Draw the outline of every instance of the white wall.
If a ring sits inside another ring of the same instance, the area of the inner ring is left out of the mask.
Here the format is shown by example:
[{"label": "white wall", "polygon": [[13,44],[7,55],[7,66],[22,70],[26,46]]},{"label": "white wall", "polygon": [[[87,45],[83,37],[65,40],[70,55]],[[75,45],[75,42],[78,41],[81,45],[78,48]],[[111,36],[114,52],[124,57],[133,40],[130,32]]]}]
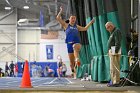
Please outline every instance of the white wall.
[{"label": "white wall", "polygon": [[[15,57],[12,55],[2,50],[5,48],[6,50],[8,47],[8,51],[10,51],[10,53],[15,53],[15,45],[12,45],[15,43],[15,39],[16,25],[16,11],[13,12],[13,13],[6,17],[0,20],[0,66],[4,71],[5,67],[5,62],[9,62],[10,65],[10,61],[15,61]],[[0,11],[0,18],[4,17],[6,14],[10,12],[11,11]]]},{"label": "white wall", "polygon": [[[66,65],[68,69],[67,74],[71,74],[70,67],[69,59],[68,56],[67,49],[65,41],[65,35],[64,31],[59,31],[59,34],[58,39],[50,39],[52,40],[46,39],[41,39],[40,42],[40,61],[44,61],[47,62],[45,61],[50,62],[58,62],[57,56],[60,55],[61,56],[63,61]],[[53,54],[53,59],[52,60],[48,60],[47,58],[46,51],[46,45],[53,45],[54,54],[53,52],[54,56]]]},{"label": "white wall", "polygon": [[8,16],[4,18],[3,17],[8,13],[11,11],[1,11],[0,14],[0,18],[2,18],[0,21],[0,62],[3,62],[8,61],[8,62],[12,60],[14,61],[15,59],[15,57],[4,51],[3,52],[3,48],[9,48],[8,51],[12,52],[10,53],[15,53],[15,46],[12,45],[15,43],[15,38],[16,24],[16,11],[15,11]]},{"label": "white wall", "polygon": [[[67,54],[68,56],[67,51],[66,44],[65,43],[65,39],[61,39],[61,37],[58,37],[58,39],[41,39],[40,42],[40,60],[43,61],[57,61],[57,56],[60,55],[61,55],[61,56],[64,61],[68,61],[69,60]],[[54,52],[53,59],[52,60],[48,60],[46,56],[47,56],[46,53],[46,45],[53,45]],[[65,36],[65,33],[63,31],[59,31],[59,36]]]},{"label": "white wall", "polygon": [[[46,61],[50,62],[54,62],[58,61],[57,58],[58,55],[61,55],[64,61],[68,61],[69,60],[68,57],[67,50],[65,42],[65,41],[64,37],[62,40],[61,38],[65,36],[65,33],[63,31],[59,31],[59,38],[57,39],[40,39],[41,33],[40,35],[40,30],[27,30],[23,29],[25,30],[18,30],[18,55],[25,59],[28,59],[29,57],[29,53],[30,55],[30,61],[34,61],[34,59],[36,59],[36,61],[46,62]],[[53,59],[51,60],[47,60],[46,55],[47,57],[46,52],[46,45],[53,45],[54,52]],[[34,57],[35,55],[35,58]]]},{"label": "white wall", "polygon": [[40,30],[35,30],[25,29],[23,30],[18,30],[18,47],[17,48],[18,52],[18,56],[23,57],[21,58],[26,59],[30,61],[36,61],[34,60],[39,61],[40,61],[39,58],[39,53],[40,49],[39,51],[40,47],[39,49],[40,39]]}]

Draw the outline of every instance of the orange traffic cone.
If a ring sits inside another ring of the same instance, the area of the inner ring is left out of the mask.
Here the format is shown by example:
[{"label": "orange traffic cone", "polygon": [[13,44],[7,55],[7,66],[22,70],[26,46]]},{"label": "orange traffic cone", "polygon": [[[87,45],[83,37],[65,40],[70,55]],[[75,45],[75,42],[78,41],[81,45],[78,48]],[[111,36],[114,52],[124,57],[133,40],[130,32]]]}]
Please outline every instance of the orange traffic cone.
[{"label": "orange traffic cone", "polygon": [[32,88],[30,77],[29,69],[28,65],[28,61],[26,60],[25,59],[24,69],[22,77],[22,79],[21,83],[20,88]]}]

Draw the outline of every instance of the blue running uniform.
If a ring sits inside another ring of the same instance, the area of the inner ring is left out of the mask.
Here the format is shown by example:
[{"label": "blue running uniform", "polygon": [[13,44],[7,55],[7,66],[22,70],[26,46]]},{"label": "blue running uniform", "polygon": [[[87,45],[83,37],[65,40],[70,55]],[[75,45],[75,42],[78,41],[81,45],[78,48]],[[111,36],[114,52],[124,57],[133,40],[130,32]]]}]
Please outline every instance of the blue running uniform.
[{"label": "blue running uniform", "polygon": [[76,24],[73,26],[72,27],[69,23],[68,26],[65,32],[66,32],[66,40],[65,41],[67,44],[68,53],[73,53],[74,52],[73,49],[73,44],[78,43],[80,43],[79,35],[78,30]]}]

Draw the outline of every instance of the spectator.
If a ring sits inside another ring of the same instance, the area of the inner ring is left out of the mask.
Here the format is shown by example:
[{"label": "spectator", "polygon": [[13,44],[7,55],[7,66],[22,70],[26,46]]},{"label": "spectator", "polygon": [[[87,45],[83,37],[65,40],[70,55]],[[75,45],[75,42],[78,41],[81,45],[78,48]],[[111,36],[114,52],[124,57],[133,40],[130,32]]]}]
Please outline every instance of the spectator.
[{"label": "spectator", "polygon": [[63,77],[65,77],[66,76],[67,68],[65,64],[63,63],[62,67],[62,71],[61,72]]},{"label": "spectator", "polygon": [[38,67],[38,77],[41,77],[42,75],[42,69],[41,65],[36,66]]},{"label": "spectator", "polygon": [[45,67],[44,75],[47,77],[54,77],[55,71],[48,66]]},{"label": "spectator", "polygon": [[32,77],[36,77],[37,76],[37,72],[36,65],[34,63],[32,66]]},{"label": "spectator", "polygon": [[57,71],[58,77],[63,76],[67,75],[66,74],[67,68],[65,64],[63,63],[61,57],[60,60],[58,64],[58,68]]},{"label": "spectator", "polygon": [[2,77],[2,68],[0,68],[0,77]]},{"label": "spectator", "polygon": [[8,62],[6,62],[5,67],[5,76],[9,76],[9,69]]},{"label": "spectator", "polygon": [[15,67],[15,71],[14,69],[15,73],[16,78],[18,75],[18,64],[16,62]]},{"label": "spectator", "polygon": [[62,59],[60,58],[58,63],[58,67],[57,71],[58,77],[60,77],[62,68],[62,63],[63,65]]},{"label": "spectator", "polygon": [[10,69],[10,75],[11,77],[14,76],[14,64],[12,60],[11,63],[9,67]]}]

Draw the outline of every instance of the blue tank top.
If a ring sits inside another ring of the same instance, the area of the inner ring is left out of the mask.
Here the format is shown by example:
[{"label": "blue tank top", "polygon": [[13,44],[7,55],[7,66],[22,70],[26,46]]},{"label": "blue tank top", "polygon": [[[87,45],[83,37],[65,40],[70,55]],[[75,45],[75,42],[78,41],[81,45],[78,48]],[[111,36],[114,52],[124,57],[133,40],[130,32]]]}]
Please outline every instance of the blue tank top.
[{"label": "blue tank top", "polygon": [[78,30],[76,24],[73,26],[72,27],[69,23],[68,26],[65,32],[66,32],[66,38],[65,42],[67,43],[71,42],[76,43],[80,43],[79,35]]}]

